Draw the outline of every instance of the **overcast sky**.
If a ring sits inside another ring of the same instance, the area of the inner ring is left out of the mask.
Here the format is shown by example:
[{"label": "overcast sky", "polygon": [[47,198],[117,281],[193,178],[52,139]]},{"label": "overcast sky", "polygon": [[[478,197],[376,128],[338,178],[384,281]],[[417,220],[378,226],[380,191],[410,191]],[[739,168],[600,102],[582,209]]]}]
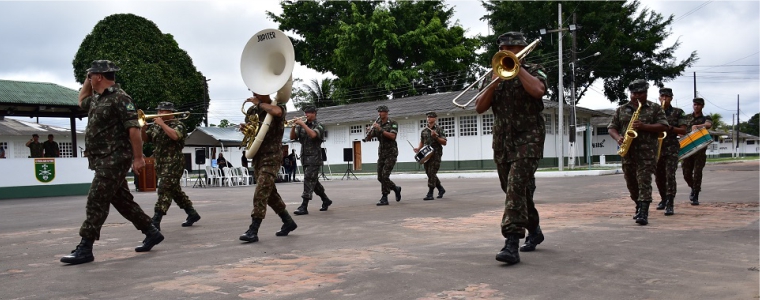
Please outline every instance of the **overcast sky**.
[{"label": "overcast sky", "polygon": [[[264,11],[281,12],[278,0],[256,0],[258,1],[170,2],[101,1],[97,2],[0,2],[0,79],[51,82],[75,89],[81,86],[74,81],[72,61],[83,39],[100,20],[112,14],[131,13],[144,17],[154,22],[162,32],[172,34],[180,47],[190,55],[197,69],[210,79],[209,88],[211,103],[209,114],[210,122],[216,124],[225,118],[238,123],[243,117],[240,108],[243,100],[250,95],[240,76],[240,57],[243,47],[255,32],[267,28],[276,28],[277,24],[266,18]],[[758,1],[651,1],[642,1],[642,5],[666,16],[673,14],[676,20],[670,29],[672,33],[664,46],[669,46],[678,39],[683,43],[675,53],[679,60],[686,58],[692,51],[697,51],[700,60],[682,76],[665,84],[674,90],[675,105],[690,113],[694,84],[693,73],[696,72],[697,93],[707,100],[705,113],[721,113],[724,121],[730,124],[732,116],[736,111],[737,94],[741,104],[741,120],[745,121],[760,110],[759,62],[760,58],[760,6]],[[471,36],[488,33],[488,25],[479,20],[485,13],[479,1],[446,1],[455,9],[455,17]],[[604,98],[601,85],[597,83],[580,101],[579,106],[595,109],[614,108],[613,104]],[[297,64],[293,76],[309,82],[312,78],[330,77]],[[41,119],[40,123],[68,127],[69,121],[61,119]],[[657,100],[657,87],[649,90],[649,100]],[[563,12],[572,12],[573,4],[568,2],[563,8]],[[81,130],[86,123],[81,122],[77,126]]]}]

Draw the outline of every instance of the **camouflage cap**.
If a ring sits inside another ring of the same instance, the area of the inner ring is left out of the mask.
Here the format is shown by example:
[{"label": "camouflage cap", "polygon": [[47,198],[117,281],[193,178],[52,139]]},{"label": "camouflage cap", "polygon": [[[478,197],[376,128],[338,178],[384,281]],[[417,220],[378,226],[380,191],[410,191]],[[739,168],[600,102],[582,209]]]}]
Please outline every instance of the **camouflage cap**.
[{"label": "camouflage cap", "polygon": [[174,109],[174,104],[170,102],[160,102],[158,106],[157,105],[157,110],[162,111],[176,111],[175,107]]},{"label": "camouflage cap", "polygon": [[433,111],[430,111],[426,113],[427,118],[428,117],[432,117],[437,118],[437,113]]},{"label": "camouflage cap", "polygon": [[377,107],[377,111],[380,112],[387,112],[389,111],[388,107],[384,105],[381,105]]},{"label": "camouflage cap", "polygon": [[659,94],[662,95],[668,96],[672,97],[673,95],[672,89],[670,88],[662,88],[659,90]]},{"label": "camouflage cap", "polygon": [[635,80],[629,84],[628,88],[629,88],[630,92],[634,93],[639,92],[647,92],[649,85],[647,81],[642,79],[637,79]]},{"label": "camouflage cap", "polygon": [[120,68],[118,67],[112,62],[108,60],[94,60],[92,63],[91,68],[87,69],[88,74],[89,73],[106,73],[115,72],[120,70]]},{"label": "camouflage cap", "polygon": [[697,104],[704,105],[705,103],[704,99],[700,97],[697,97],[693,99],[693,103]]},{"label": "camouflage cap", "polygon": [[316,113],[317,112],[317,108],[313,105],[307,105],[303,107],[303,111],[306,113],[308,112],[312,112]]},{"label": "camouflage cap", "polygon": [[526,46],[528,45],[523,35],[523,33],[519,32],[508,32],[501,35],[497,38],[497,44],[500,46],[504,45],[511,46]]}]

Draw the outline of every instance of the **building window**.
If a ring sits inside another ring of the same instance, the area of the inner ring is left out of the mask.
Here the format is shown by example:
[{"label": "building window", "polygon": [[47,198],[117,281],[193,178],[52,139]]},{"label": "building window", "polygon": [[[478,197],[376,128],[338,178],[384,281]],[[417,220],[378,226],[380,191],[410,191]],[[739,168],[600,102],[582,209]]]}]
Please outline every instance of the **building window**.
[{"label": "building window", "polygon": [[544,114],[546,132],[546,134],[553,134],[552,119],[552,118],[551,114]]},{"label": "building window", "polygon": [[755,141],[753,140],[748,140],[747,143],[747,145],[754,145],[755,143]]},{"label": "building window", "polygon": [[363,129],[362,125],[351,125],[350,128],[350,134],[361,134],[363,133]]},{"label": "building window", "polygon": [[487,115],[482,115],[482,134],[485,135],[491,135],[493,130],[494,119],[494,115],[492,114],[485,114]]},{"label": "building window", "polygon": [[427,119],[424,119],[420,120],[419,124],[419,128],[422,129],[426,127],[427,127]]},{"label": "building window", "polygon": [[60,157],[73,157],[72,148],[72,143],[70,142],[59,142]]},{"label": "building window", "polygon": [[608,129],[607,127],[598,127],[596,128],[597,132],[597,135],[604,135],[609,134]]},{"label": "building window", "polygon": [[8,151],[7,142],[0,142],[0,149],[2,149],[3,154],[2,158],[7,158],[9,157],[9,153],[6,151]]},{"label": "building window", "polygon": [[559,119],[557,114],[555,114],[554,117],[554,132],[556,132],[556,134],[559,134],[559,126],[558,128],[559,123]]},{"label": "building window", "polygon": [[455,118],[453,117],[441,118],[439,117],[437,121],[438,125],[442,127],[447,133],[451,133],[455,132]]},{"label": "building window", "polygon": [[477,118],[476,114],[471,116],[459,116],[459,136],[476,136],[478,131],[477,130]]}]

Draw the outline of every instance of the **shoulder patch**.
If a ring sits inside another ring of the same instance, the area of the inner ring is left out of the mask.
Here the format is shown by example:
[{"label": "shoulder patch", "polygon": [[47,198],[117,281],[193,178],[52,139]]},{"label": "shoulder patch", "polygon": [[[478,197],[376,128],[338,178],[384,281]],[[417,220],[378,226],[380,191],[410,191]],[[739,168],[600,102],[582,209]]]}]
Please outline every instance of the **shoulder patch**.
[{"label": "shoulder patch", "polygon": [[398,126],[396,123],[394,123],[390,126],[395,129],[399,127]]},{"label": "shoulder patch", "polygon": [[127,103],[126,105],[126,109],[129,111],[134,111],[135,109],[134,104],[132,103]]}]

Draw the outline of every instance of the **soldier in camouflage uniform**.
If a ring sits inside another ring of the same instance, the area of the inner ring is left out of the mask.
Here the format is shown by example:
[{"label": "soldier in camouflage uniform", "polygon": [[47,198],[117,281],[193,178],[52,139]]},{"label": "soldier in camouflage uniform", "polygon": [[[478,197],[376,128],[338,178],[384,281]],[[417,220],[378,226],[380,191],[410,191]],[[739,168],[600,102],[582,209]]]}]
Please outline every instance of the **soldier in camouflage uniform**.
[{"label": "soldier in camouflage uniform", "polygon": [[368,130],[368,134],[365,140],[368,140],[374,137],[379,141],[377,166],[378,180],[381,184],[382,197],[376,205],[381,206],[389,204],[387,197],[391,190],[395,191],[396,202],[401,201],[401,187],[396,185],[389,177],[397,161],[398,151],[396,140],[398,129],[398,123],[388,117],[389,108],[384,105],[379,105],[377,109],[379,117],[375,123]]},{"label": "soldier in camouflage uniform", "polygon": [[31,139],[26,143],[26,146],[30,148],[30,158],[39,158],[43,157],[43,148],[44,150],[43,144],[39,142],[39,135],[37,134],[33,134]]},{"label": "soldier in camouflage uniform", "polygon": [[[251,159],[256,183],[255,193],[253,199],[252,222],[247,231],[238,238],[243,241],[254,242],[259,241],[258,232],[261,223],[265,216],[268,204],[280,217],[283,223],[280,231],[276,232],[276,236],[286,236],[292,231],[296,229],[297,225],[287,211],[286,206],[278,192],[275,184],[275,180],[283,162],[282,139],[284,132],[284,121],[286,114],[286,103],[289,98],[289,91],[286,87],[280,90],[288,92],[278,92],[277,98],[280,101],[274,101],[267,95],[254,94],[254,96],[246,100],[254,105],[247,111],[247,115],[258,114],[259,120],[264,121],[267,114],[272,115],[272,121],[259,149]],[[290,79],[287,85],[293,85]]]},{"label": "soldier in camouflage uniform", "polygon": [[445,192],[437,175],[441,162],[443,148],[447,143],[446,133],[444,129],[436,124],[437,112],[431,111],[426,114],[428,123],[421,133],[421,138],[418,147],[413,149],[416,154],[422,149],[423,145],[428,145],[434,149],[433,153],[429,159],[423,164],[428,178],[428,185],[429,191],[423,200],[434,200],[433,195],[434,188],[437,187],[439,192],[437,198],[441,198]]},{"label": "soldier in camouflage uniform", "polygon": [[646,100],[649,85],[645,80],[637,79],[628,86],[631,93],[631,101],[617,108],[608,127],[611,138],[617,141],[618,145],[622,145],[625,136],[619,133],[626,131],[633,115],[641,103],[638,120],[634,121],[631,129],[635,130],[638,134],[637,138],[634,138],[627,153],[622,159],[622,168],[631,199],[636,203],[636,213],[634,217],[639,225],[648,225],[648,211],[652,198],[652,176],[656,168],[656,153],[658,145],[658,135],[669,128],[665,113],[660,105]]},{"label": "soldier in camouflage uniform", "polygon": [[[698,195],[701,190],[702,176],[702,171],[706,162],[706,154],[707,148],[705,147],[683,160],[682,165],[682,170],[684,178],[687,184],[691,189],[690,197],[691,205],[699,205]],[[712,125],[712,118],[708,115],[704,115],[702,111],[704,107],[704,99],[699,97],[693,99],[693,113],[686,116],[685,123],[689,132],[692,132],[702,128],[710,129]]]},{"label": "soldier in camouflage uniform", "polygon": [[[521,251],[532,251],[544,238],[539,225],[539,216],[532,198],[532,188],[534,184],[534,174],[542,157],[545,137],[545,125],[542,113],[544,107],[542,98],[548,88],[546,76],[539,65],[523,63],[516,77],[510,80],[504,80],[494,75],[485,77],[483,82],[490,82],[495,79],[496,83],[487,88],[476,100],[476,111],[481,114],[492,108],[494,116],[493,133],[493,144],[494,158],[499,176],[502,190],[506,193],[505,206],[501,224],[501,232],[505,239],[505,245],[496,256],[496,260],[510,264],[520,263],[518,248],[520,239],[525,238],[525,229],[529,232]],[[521,32],[508,32],[498,37],[497,42],[499,49],[517,53],[528,45]]]},{"label": "soldier in camouflage uniform", "polygon": [[92,64],[79,95],[79,106],[88,111],[88,124],[86,129],[85,138],[89,168],[95,172],[88,196],[86,208],[86,218],[79,231],[82,240],[72,253],[61,258],[61,262],[71,264],[79,264],[93,261],[92,247],[95,240],[100,239],[100,230],[108,215],[110,205],[114,206],[120,214],[146,235],[142,245],[135,248],[137,252],[149,251],[164,239],[164,237],[134,200],[126,180],[126,175],[131,165],[134,172],[138,174],[145,164],[142,152],[142,143],[136,110],[131,98],[115,82],[115,72],[120,69],[112,62],[105,60],[95,60]]},{"label": "soldier in camouflage uniform", "polygon": [[661,88],[659,99],[669,125],[666,131],[667,135],[663,141],[661,147],[660,157],[657,161],[655,176],[655,181],[661,197],[661,201],[655,209],[660,210],[665,209],[665,216],[674,215],[674,200],[676,193],[676,173],[678,165],[678,156],[680,145],[677,135],[682,135],[686,133],[685,116],[684,111],[671,105],[673,94],[671,88]]},{"label": "soldier in camouflage uniform", "polygon": [[184,172],[184,156],[182,152],[187,132],[185,125],[171,114],[176,111],[172,102],[162,102],[157,106],[158,114],[167,114],[163,117],[154,118],[154,124],[149,127],[146,123],[142,129],[142,137],[144,141],[153,142],[155,146],[154,156],[158,170],[157,174],[159,178],[158,197],[154,210],[153,223],[160,231],[160,222],[168,210],[173,200],[188,214],[186,221],[182,223],[182,227],[190,227],[201,218],[194,208],[189,198],[181,189],[180,180]]},{"label": "soldier in camouflage uniform", "polygon": [[[319,211],[327,211],[332,202],[325,193],[325,189],[319,181],[319,170],[323,163],[322,159],[321,146],[325,130],[322,124],[316,119],[317,113],[316,107],[310,105],[303,108],[306,116],[306,122],[297,119],[290,132],[290,139],[300,142],[302,146],[300,155],[304,171],[304,189],[302,195],[303,202],[293,214],[302,215],[308,214],[308,203],[311,199],[314,192],[322,199],[322,205]],[[291,155],[295,158],[295,153]]]}]

